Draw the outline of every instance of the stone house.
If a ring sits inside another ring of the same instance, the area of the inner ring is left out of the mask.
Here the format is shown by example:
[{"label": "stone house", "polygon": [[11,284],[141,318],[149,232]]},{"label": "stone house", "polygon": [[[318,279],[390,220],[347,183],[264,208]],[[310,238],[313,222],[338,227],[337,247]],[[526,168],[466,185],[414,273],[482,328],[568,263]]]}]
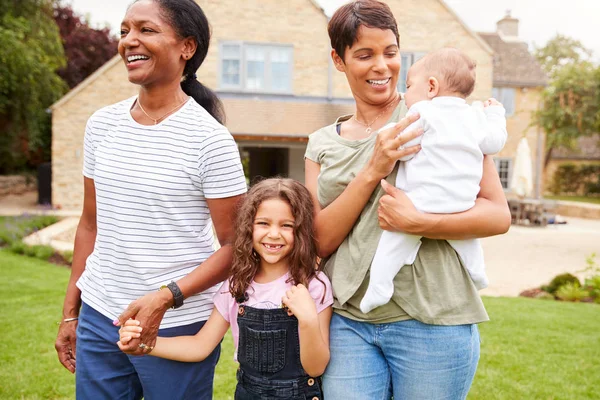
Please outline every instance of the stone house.
[{"label": "stone house", "polygon": [[510,183],[517,146],[522,137],[526,137],[532,153],[534,184],[534,190],[536,197],[542,194],[543,174],[543,162],[545,138],[543,131],[536,126],[532,126],[532,115],[541,105],[541,94],[547,83],[547,76],[528,49],[527,44],[518,38],[518,29],[519,21],[508,14],[497,23],[497,31],[493,33],[478,33],[494,51],[493,66],[493,86],[492,95],[506,107],[508,138],[505,148],[495,158],[497,168],[505,191],[510,194]]},{"label": "stone house", "polygon": [[[353,112],[351,93],[343,74],[336,71],[330,59],[330,45],[326,29],[328,18],[317,1],[311,0],[198,0],[212,25],[213,36],[209,54],[197,74],[199,80],[217,92],[224,104],[227,116],[226,125],[237,141],[251,179],[256,176],[284,175],[303,181],[304,154],[308,135],[321,127],[332,123],[337,116]],[[82,143],[86,121],[95,110],[136,94],[137,88],[128,82],[126,71],[120,58],[116,56],[52,106],[53,133],[52,154],[53,179],[52,183],[53,205],[68,209],[80,209],[82,204]],[[458,47],[477,61],[477,86],[470,100],[484,100],[492,95],[495,51],[482,37],[470,30],[442,0],[423,0],[418,2],[402,0],[388,0],[400,28],[403,72],[398,87],[403,92],[407,68],[425,53],[446,46]],[[515,153],[516,147],[507,146],[506,158]]]}]

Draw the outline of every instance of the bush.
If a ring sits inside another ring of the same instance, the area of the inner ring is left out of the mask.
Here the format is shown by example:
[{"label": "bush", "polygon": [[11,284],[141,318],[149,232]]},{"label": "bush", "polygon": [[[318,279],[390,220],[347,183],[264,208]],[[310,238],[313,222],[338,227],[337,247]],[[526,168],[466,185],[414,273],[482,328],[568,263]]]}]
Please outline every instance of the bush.
[{"label": "bush", "polygon": [[19,241],[30,234],[58,222],[58,218],[51,215],[42,215],[34,216],[25,214],[18,217],[0,217],[0,247],[5,246],[9,246],[13,243]]},{"label": "bush", "polygon": [[559,195],[563,194],[587,196],[593,194],[600,194],[600,164],[586,164],[576,165],[571,163],[567,163],[559,166],[554,174],[551,189],[554,194]]},{"label": "bush", "polygon": [[42,260],[47,261],[54,255],[55,251],[51,246],[39,245],[29,246],[21,241],[15,241],[9,246],[9,251],[15,254],[24,255],[30,257],[36,258]]},{"label": "bush", "polygon": [[577,286],[581,287],[581,283],[578,278],[573,275],[569,273],[564,273],[566,274],[561,274],[552,279],[549,285],[545,286],[542,286],[542,290],[551,294],[556,295],[557,290],[561,287],[568,283],[577,284]]},{"label": "bush", "polygon": [[27,247],[27,245],[21,241],[16,241],[10,244],[9,251],[16,254],[23,255],[25,254],[25,250]]},{"label": "bush", "polygon": [[73,251],[65,251],[61,253],[61,254],[64,259],[64,260],[70,264],[72,264],[73,258]]},{"label": "bush", "polygon": [[556,292],[556,296],[560,299],[565,301],[569,301],[578,302],[590,296],[589,292],[581,287],[579,283],[575,282],[568,282],[558,288]]}]

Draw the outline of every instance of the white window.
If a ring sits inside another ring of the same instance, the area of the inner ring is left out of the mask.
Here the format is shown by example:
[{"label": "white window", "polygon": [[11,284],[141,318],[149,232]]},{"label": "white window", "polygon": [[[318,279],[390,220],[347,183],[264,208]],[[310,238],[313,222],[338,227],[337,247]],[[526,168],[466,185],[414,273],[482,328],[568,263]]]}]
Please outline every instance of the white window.
[{"label": "white window", "polygon": [[508,190],[510,183],[510,179],[512,175],[512,168],[513,160],[510,158],[496,157],[498,158],[494,158],[495,163],[500,179],[503,189]]},{"label": "white window", "polygon": [[515,103],[516,89],[507,87],[502,87],[498,88],[492,88],[492,97],[496,99],[501,103],[502,103],[506,111],[506,116],[510,116],[514,114],[515,110]]},{"label": "white window", "polygon": [[291,93],[292,89],[293,48],[291,45],[257,44],[241,42],[227,42],[220,45],[220,89],[234,89],[252,92],[266,92]]},{"label": "white window", "polygon": [[402,52],[401,55],[401,68],[398,81],[397,87],[398,91],[402,92],[402,93],[406,92],[406,81],[409,68],[417,61],[427,53],[422,52],[410,53],[406,53]]}]

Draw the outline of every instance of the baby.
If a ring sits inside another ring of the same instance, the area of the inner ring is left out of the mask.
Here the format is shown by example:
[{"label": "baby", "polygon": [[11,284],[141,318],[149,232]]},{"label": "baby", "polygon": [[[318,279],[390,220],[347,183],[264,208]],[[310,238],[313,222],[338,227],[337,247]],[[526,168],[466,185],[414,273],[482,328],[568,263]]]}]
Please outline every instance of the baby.
[{"label": "baby", "polygon": [[[494,99],[486,100],[484,109],[480,104],[469,106],[465,99],[472,93],[475,83],[475,62],[457,49],[445,48],[426,55],[408,70],[405,100],[410,113],[420,113],[420,119],[413,124],[424,129],[424,135],[404,145],[411,146],[420,143],[423,148],[417,154],[403,158],[398,170],[396,186],[405,192],[419,211],[430,213],[454,213],[466,211],[474,206],[482,176],[484,155],[498,153],[503,147],[507,138],[505,111],[502,105]],[[421,237],[398,232],[383,231],[371,266],[369,286],[360,304],[361,311],[365,313],[388,302],[394,291],[393,279],[403,266],[414,262],[421,243]],[[488,285],[481,244],[475,240],[448,240],[461,259],[475,285],[480,290]]]}]

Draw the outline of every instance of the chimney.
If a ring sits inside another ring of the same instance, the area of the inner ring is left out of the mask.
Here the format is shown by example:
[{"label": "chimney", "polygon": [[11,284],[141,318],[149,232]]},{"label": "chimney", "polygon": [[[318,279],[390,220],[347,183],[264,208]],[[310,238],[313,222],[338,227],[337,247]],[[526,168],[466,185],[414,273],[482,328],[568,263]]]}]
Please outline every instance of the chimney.
[{"label": "chimney", "polygon": [[518,28],[519,20],[511,17],[511,10],[507,10],[505,17],[497,22],[497,32],[503,36],[507,37],[511,37],[515,38],[518,37]]}]

